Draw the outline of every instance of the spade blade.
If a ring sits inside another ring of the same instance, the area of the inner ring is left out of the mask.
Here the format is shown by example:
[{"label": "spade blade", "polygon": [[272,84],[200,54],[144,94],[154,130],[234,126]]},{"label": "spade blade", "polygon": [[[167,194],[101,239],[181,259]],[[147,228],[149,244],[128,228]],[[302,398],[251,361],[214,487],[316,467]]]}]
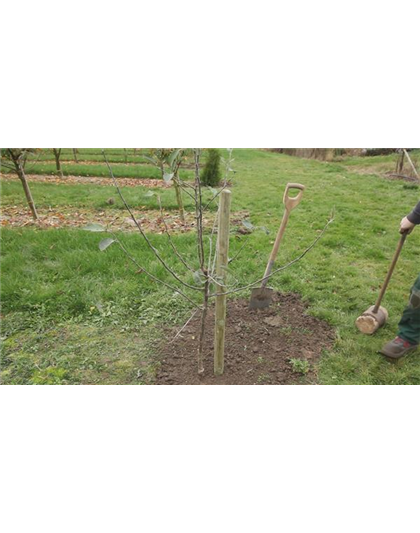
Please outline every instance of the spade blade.
[{"label": "spade blade", "polygon": [[273,293],[274,293],[273,289],[267,288],[257,288],[252,291],[251,295],[250,306],[249,304],[250,309],[259,309],[266,308],[270,306],[273,298]]}]

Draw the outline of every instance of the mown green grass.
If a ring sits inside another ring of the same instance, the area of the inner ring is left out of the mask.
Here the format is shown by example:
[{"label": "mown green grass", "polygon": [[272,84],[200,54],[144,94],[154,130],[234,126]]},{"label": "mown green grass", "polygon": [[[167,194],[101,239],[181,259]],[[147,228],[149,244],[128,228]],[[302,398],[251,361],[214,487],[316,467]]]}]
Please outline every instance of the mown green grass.
[{"label": "mown green grass", "polygon": [[[161,174],[160,170],[151,164],[147,165],[134,165],[114,164],[112,168],[115,178],[121,178],[125,177],[128,178],[139,179],[143,178],[148,179],[161,179]],[[61,166],[64,176],[101,177],[109,178],[109,171],[106,164],[102,163],[85,165],[67,162],[63,162]],[[44,162],[28,162],[26,168],[27,174],[48,175],[52,175],[57,176],[57,171],[55,163],[51,162]],[[181,170],[179,174],[182,179],[193,179],[193,172],[190,170]],[[3,167],[2,172],[6,173],[10,172],[8,168]]]},{"label": "mown green grass", "polygon": [[[149,150],[137,150],[135,154],[132,149],[127,150],[127,154],[122,150],[109,150],[105,150],[107,160],[111,163],[146,165],[151,165],[151,161],[144,156],[150,156]],[[70,163],[75,164],[82,163],[92,163],[96,162],[102,164],[104,161],[103,153],[99,150],[92,151],[88,150],[81,150],[77,155],[77,163],[75,161],[73,152],[68,150],[63,150],[60,157],[61,163]],[[52,150],[44,150],[39,153],[29,156],[28,161],[29,166],[36,162],[46,162],[55,163],[54,155]],[[193,161],[190,155],[186,159],[187,167],[193,168]]]},{"label": "mown green grass", "polygon": [[[375,173],[395,172],[398,158],[399,160],[399,155],[395,153],[391,154],[379,156],[357,157],[349,157],[337,158],[338,162],[349,169],[355,171],[360,170],[364,172],[368,171]],[[419,173],[420,171],[420,150],[418,149],[410,151],[410,156]],[[404,168],[404,172],[409,175],[412,175],[412,170],[407,160],[405,160]]]},{"label": "mown green grass", "polygon": [[[150,162],[144,158],[144,155],[148,155],[148,150],[139,150],[127,149],[126,154],[123,149],[105,149],[105,151],[108,161],[112,163],[125,163],[125,162],[141,164],[149,164]],[[95,161],[103,164],[104,158],[101,149],[77,149],[77,160],[83,162],[88,162]],[[43,149],[35,154],[29,156],[28,160],[30,164],[36,161],[42,162],[46,161],[55,162],[54,154],[52,149]],[[74,157],[73,149],[62,149],[60,159],[63,162],[75,162]]]},{"label": "mown green grass", "polygon": [[[410,287],[419,272],[418,253],[420,241],[420,229],[410,236],[385,301],[390,314],[390,323],[373,337],[361,336],[354,327],[355,318],[374,302],[398,240],[398,222],[418,201],[419,189],[412,185],[383,179],[376,175],[352,173],[340,163],[324,163],[255,150],[237,150],[235,166],[237,172],[232,189],[234,210],[249,209],[254,225],[268,227],[270,234],[259,231],[252,234],[240,257],[231,267],[231,281],[237,280],[243,284],[261,276],[283,212],[281,202],[285,183],[297,181],[307,185],[304,201],[293,214],[278,261],[280,265],[294,258],[314,240],[334,210],[335,220],[322,240],[303,260],[275,278],[272,285],[282,291],[297,291],[309,303],[311,313],[328,321],[337,331],[337,342],[333,349],[323,356],[319,369],[319,381],[326,384],[420,384],[420,352],[395,365],[388,363],[376,353],[383,343],[394,335],[399,317],[406,303]],[[2,231],[2,298],[4,319],[2,336],[6,338],[3,350],[2,378],[4,383],[34,383],[151,382],[156,361],[153,341],[161,335],[162,325],[180,323],[190,314],[190,305],[169,290],[153,283],[135,270],[116,246],[102,253],[96,247],[102,236],[78,230],[6,230]],[[167,282],[170,278],[136,234],[126,234],[123,240],[137,260]],[[182,252],[193,262],[196,241],[192,234],[175,236],[175,241]],[[153,236],[153,243],[168,259],[172,267],[182,272],[183,268],[170,253],[165,236]],[[64,193],[44,192],[52,201],[81,202],[78,189],[68,196],[69,186],[58,186]],[[97,207],[109,193],[93,186],[85,186],[92,198],[91,206]],[[241,247],[246,237],[233,234],[231,256]],[[116,353],[119,345],[124,369],[120,373]],[[16,204],[18,189],[8,192]],[[80,368],[83,355],[91,368]],[[109,351],[106,368],[102,364],[109,343]],[[236,296],[249,297],[249,290]],[[127,188],[124,194],[137,194]],[[146,369],[137,376],[142,364]]]},{"label": "mown green grass", "polygon": [[[147,384],[152,382],[155,370],[153,363],[148,356],[149,347],[136,331],[129,328],[117,328],[105,325],[100,328],[94,323],[70,323],[56,325],[42,332],[26,329],[18,336],[11,337],[5,341],[2,377],[3,383],[26,384]],[[149,343],[154,331],[148,331]]]},{"label": "mown green grass", "polygon": [[[161,171],[143,156],[150,156],[150,149],[137,149],[135,154],[133,149],[127,149],[125,154],[124,149],[105,149],[104,151],[109,162],[113,164],[113,169],[115,177],[142,178],[148,178],[161,179]],[[63,148],[60,155],[61,167],[65,176],[71,175],[87,177],[109,177],[108,169],[104,162],[103,149],[79,149],[77,154],[78,162],[75,162],[72,149]],[[28,174],[38,174],[57,175],[53,149],[41,149],[35,153],[28,155],[26,170]],[[185,167],[180,173],[181,179],[193,179],[193,174],[193,163],[191,155],[187,155]],[[5,174],[11,170],[3,166],[2,170]]]},{"label": "mown green grass", "polygon": [[[31,182],[30,187],[36,204],[40,212],[52,206],[56,207],[71,206],[82,208],[90,208],[99,210],[116,209],[124,209],[124,205],[120,199],[117,191],[111,181],[109,186],[88,186],[81,184],[71,184],[41,183]],[[133,208],[159,209],[158,195],[165,209],[178,209],[174,188],[149,188],[142,186],[136,187],[123,187],[122,190],[125,198]],[[22,205],[22,187],[21,182],[17,181],[0,181],[0,187],[2,198],[2,206],[17,206]],[[184,202],[187,209],[192,208],[193,204],[192,199],[185,194]],[[204,189],[204,198],[210,200],[214,194],[208,189]],[[112,206],[107,203],[110,197],[116,201]],[[150,190],[155,194],[150,196]],[[213,211],[214,205],[210,205]]]}]

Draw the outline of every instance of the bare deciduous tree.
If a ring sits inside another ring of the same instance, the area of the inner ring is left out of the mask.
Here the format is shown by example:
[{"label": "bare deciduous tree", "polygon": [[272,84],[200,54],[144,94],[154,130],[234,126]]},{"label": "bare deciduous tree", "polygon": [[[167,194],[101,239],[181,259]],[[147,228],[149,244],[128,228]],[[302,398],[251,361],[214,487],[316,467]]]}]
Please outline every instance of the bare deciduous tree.
[{"label": "bare deciduous tree", "polygon": [[[161,172],[162,179],[168,183],[172,182],[174,186],[181,222],[185,224],[185,214],[182,196],[182,190],[184,186],[179,177],[179,170],[186,152],[185,150],[177,149],[170,149],[161,148],[157,149],[153,149],[150,156],[143,156],[149,161],[153,163]],[[168,167],[169,172],[166,171],[166,167]]]},{"label": "bare deciduous tree", "polygon": [[60,158],[62,150],[61,148],[53,148],[53,151],[55,159],[57,172],[59,173],[61,178],[63,178],[63,171],[62,171]]},{"label": "bare deciduous tree", "polygon": [[1,156],[2,154],[2,164],[7,168],[14,170],[18,176],[22,184],[29,207],[32,213],[32,215],[35,221],[39,221],[37,210],[29,186],[25,172],[25,166],[29,153],[35,152],[35,149],[21,148],[13,148],[9,149],[2,149]]}]

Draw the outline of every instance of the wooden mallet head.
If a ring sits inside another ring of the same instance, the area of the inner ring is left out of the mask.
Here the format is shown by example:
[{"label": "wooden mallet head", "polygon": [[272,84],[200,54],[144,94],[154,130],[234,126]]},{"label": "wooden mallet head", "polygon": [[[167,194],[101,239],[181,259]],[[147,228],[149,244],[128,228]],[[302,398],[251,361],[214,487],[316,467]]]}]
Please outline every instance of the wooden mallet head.
[{"label": "wooden mallet head", "polygon": [[375,306],[372,306],[356,320],[356,325],[360,332],[364,334],[372,335],[374,333],[380,328],[385,325],[388,319],[388,311],[383,307],[379,307],[377,312],[375,312]]}]

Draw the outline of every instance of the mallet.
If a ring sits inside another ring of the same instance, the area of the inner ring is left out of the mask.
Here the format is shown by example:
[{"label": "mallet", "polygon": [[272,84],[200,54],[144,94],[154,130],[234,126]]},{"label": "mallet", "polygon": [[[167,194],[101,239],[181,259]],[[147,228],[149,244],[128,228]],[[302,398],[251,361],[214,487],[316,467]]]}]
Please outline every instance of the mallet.
[{"label": "mallet", "polygon": [[388,312],[385,308],[381,306],[382,301],[387,289],[395,268],[408,234],[408,231],[401,236],[399,243],[386,278],[377,301],[375,305],[370,307],[367,311],[357,318],[356,323],[357,328],[359,329],[361,333],[370,335],[374,333],[386,323],[388,319]]}]

